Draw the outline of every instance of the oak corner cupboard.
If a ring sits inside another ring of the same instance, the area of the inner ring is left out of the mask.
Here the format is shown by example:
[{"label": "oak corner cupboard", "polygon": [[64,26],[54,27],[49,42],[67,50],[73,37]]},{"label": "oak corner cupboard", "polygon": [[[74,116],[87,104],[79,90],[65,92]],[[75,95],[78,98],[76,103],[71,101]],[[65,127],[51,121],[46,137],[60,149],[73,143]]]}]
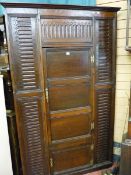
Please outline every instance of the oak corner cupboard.
[{"label": "oak corner cupboard", "polygon": [[77,175],[86,173],[101,168],[110,166],[112,161],[112,152],[114,117],[115,70],[116,26],[116,14],[119,8],[105,7],[96,7],[65,5],[33,4],[15,3],[1,3],[6,9],[6,24],[8,43],[10,66],[12,78],[15,103],[15,108],[17,119],[17,123],[23,169],[24,175]]}]

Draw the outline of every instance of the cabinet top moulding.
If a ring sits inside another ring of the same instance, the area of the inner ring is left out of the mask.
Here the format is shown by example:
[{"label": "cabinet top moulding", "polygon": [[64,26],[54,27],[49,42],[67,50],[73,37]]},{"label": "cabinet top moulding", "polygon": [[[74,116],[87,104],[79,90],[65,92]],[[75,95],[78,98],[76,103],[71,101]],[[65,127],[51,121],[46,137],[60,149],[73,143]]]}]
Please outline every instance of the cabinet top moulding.
[{"label": "cabinet top moulding", "polygon": [[37,8],[41,9],[39,8],[44,9],[63,9],[78,10],[83,10],[98,11],[114,12],[116,12],[120,10],[120,8],[118,7],[108,7],[92,6],[85,6],[73,5],[69,5],[55,4],[51,4],[35,3],[9,3],[1,2],[1,5],[7,8]]}]

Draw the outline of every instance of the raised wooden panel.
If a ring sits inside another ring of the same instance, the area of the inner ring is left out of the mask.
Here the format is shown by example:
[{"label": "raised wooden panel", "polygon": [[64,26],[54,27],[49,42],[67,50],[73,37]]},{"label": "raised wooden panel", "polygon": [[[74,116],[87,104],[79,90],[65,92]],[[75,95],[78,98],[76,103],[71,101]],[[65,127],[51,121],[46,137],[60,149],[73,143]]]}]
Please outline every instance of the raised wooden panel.
[{"label": "raised wooden panel", "polygon": [[82,166],[87,166],[85,167],[91,166],[93,162],[92,161],[92,153],[91,146],[82,146],[84,147],[80,147],[76,148],[78,147],[62,150],[64,151],[58,151],[52,152],[52,155],[54,167],[53,166],[54,171],[58,174],[63,174],[63,173],[65,169],[68,174],[68,171],[72,169],[77,167],[77,169],[80,168],[82,168]]},{"label": "raised wooden panel", "polygon": [[89,106],[90,104],[91,93],[90,92],[90,86],[89,82],[86,81],[88,80],[83,80],[82,84],[81,82],[80,84],[78,80],[77,79],[74,83],[70,84],[68,84],[68,82],[63,83],[65,84],[60,84],[56,86],[49,87],[49,107],[51,111],[61,110],[68,109],[72,108],[81,107]]},{"label": "raised wooden panel", "polygon": [[97,129],[97,134],[96,151],[96,159],[97,163],[100,163],[109,160],[110,141],[110,130],[111,126],[110,126],[113,115],[112,112],[112,90],[110,89],[99,89],[101,90],[96,90],[96,107],[97,119],[96,123]]},{"label": "raised wooden panel", "polygon": [[[28,173],[28,174],[33,175],[38,175],[48,174],[47,167],[47,163],[45,160],[45,154],[43,142],[42,124],[42,115],[41,108],[42,98],[40,97],[34,96],[31,97],[21,97],[17,98],[16,102],[17,104],[17,109],[19,120],[20,131],[22,131],[21,135],[22,134],[23,135],[24,143],[20,143],[24,146],[22,146],[25,151],[24,153],[26,157],[25,158],[26,164],[28,164],[28,166],[26,165]],[[19,141],[22,142],[22,140]]]},{"label": "raised wooden panel", "polygon": [[50,149],[51,151],[55,151],[59,150],[59,151],[64,149],[68,149],[81,146],[89,145],[91,146],[93,142],[92,143],[92,138],[91,134],[87,134],[89,135],[85,135],[74,137],[73,136],[70,140],[70,138],[61,140],[56,140],[52,141],[52,143],[50,145]]},{"label": "raised wooden panel", "polygon": [[113,20],[111,19],[98,19],[100,20],[96,20],[95,26],[97,31],[95,35],[96,35],[96,62],[97,66],[96,75],[96,81],[99,83],[107,82],[111,82],[112,81],[113,71],[112,67],[113,61]]},{"label": "raised wooden panel", "polygon": [[88,43],[92,42],[93,38],[92,21],[91,19],[85,20],[79,19],[81,20],[73,19],[41,19],[42,37],[42,41],[43,45],[47,42],[51,42],[55,43],[62,42],[66,43],[69,42],[90,42]]},{"label": "raised wooden panel", "polygon": [[81,76],[90,75],[91,69],[90,67],[91,63],[90,58],[91,54],[88,48],[84,48],[86,49],[67,49],[63,50],[58,49],[52,50],[47,50],[47,74],[48,78],[60,78],[77,76]]},{"label": "raised wooden panel", "polygon": [[38,68],[39,58],[37,48],[37,36],[36,32],[37,32],[36,22],[36,18],[32,17],[10,17],[9,20],[10,33],[10,37],[11,43],[10,42],[11,56],[11,66],[13,73],[14,85],[15,89],[13,90],[20,91],[29,90],[40,89],[39,69]]},{"label": "raised wooden panel", "polygon": [[91,128],[91,114],[90,114],[86,112],[80,111],[74,112],[74,116],[73,113],[73,111],[69,116],[69,112],[67,113],[68,115],[66,116],[66,112],[65,110],[65,115],[62,117],[60,117],[60,113],[58,117],[57,118],[57,114],[54,115],[56,116],[51,119],[51,132],[52,140],[66,139],[66,138],[79,136],[83,135],[90,134]]}]

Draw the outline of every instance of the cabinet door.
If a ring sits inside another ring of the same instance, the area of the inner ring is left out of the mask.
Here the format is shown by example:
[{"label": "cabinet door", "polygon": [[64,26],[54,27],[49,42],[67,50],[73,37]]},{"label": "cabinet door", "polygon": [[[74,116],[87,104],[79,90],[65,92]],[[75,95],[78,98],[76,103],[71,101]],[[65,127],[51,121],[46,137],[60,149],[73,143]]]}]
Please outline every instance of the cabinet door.
[{"label": "cabinet door", "polygon": [[96,138],[96,163],[101,163],[107,161],[112,161],[113,133],[114,122],[113,124],[114,116],[114,102],[115,74],[115,42],[115,33],[113,29],[115,26],[115,21],[112,19],[106,18],[100,19],[100,18],[95,20],[95,35],[96,43],[95,47],[96,47],[96,69],[95,90],[95,95],[96,117],[96,133],[97,131]]},{"label": "cabinet door", "polygon": [[70,172],[76,169],[76,170],[91,166],[93,163],[93,142],[92,127],[91,129],[92,123],[92,85],[91,62],[91,48],[69,49],[65,49],[55,48],[53,49],[44,49],[45,60],[46,66],[46,94],[48,110],[47,117],[48,115],[48,129],[50,136],[49,144],[50,154],[50,158],[52,169],[52,173],[61,174],[65,172]]}]

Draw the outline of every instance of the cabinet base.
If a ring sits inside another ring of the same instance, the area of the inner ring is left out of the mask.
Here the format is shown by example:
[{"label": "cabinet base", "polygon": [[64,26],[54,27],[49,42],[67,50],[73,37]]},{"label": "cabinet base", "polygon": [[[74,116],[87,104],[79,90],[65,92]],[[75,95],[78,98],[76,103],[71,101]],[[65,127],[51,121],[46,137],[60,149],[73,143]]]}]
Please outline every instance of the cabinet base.
[{"label": "cabinet base", "polygon": [[112,162],[108,161],[102,163],[96,164],[95,165],[90,167],[85,166],[83,167],[82,165],[81,169],[79,166],[79,169],[75,169],[77,168],[74,169],[71,169],[65,172],[66,171],[63,171],[59,172],[53,174],[55,175],[84,175],[84,174],[99,170],[111,167],[112,166]]}]

